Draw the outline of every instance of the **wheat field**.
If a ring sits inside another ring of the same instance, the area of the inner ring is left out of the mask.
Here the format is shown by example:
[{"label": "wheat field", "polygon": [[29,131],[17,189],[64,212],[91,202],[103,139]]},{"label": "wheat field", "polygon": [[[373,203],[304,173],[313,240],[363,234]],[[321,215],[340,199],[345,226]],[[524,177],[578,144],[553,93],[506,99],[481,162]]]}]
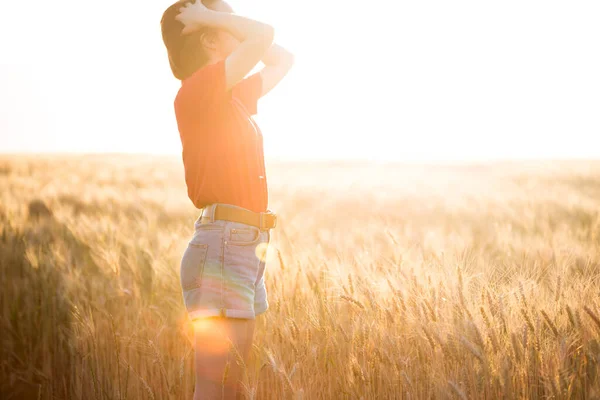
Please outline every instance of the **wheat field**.
[{"label": "wheat field", "polygon": [[[245,392],[248,399],[537,399],[600,398],[600,161],[564,161],[445,165],[416,165],[352,163],[269,163],[270,205],[280,216],[267,256],[267,288],[271,309],[258,319],[254,345],[246,369]],[[112,155],[16,156],[0,156],[0,399],[191,399],[193,388],[192,324],[186,317],[179,285],[179,262],[192,233],[197,211],[187,198],[180,158]]]}]

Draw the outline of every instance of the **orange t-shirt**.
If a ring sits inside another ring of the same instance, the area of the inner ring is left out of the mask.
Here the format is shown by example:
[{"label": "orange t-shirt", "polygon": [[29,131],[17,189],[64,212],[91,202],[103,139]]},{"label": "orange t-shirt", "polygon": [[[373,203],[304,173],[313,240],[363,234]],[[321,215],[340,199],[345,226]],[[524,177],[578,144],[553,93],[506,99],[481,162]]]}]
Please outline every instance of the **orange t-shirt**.
[{"label": "orange t-shirt", "polygon": [[198,209],[212,203],[223,203],[235,205],[257,212],[265,212],[268,206],[268,194],[264,160],[262,132],[251,116],[257,113],[257,102],[262,92],[262,79],[259,73],[254,74],[241,81],[230,91],[226,91],[225,60],[201,68],[184,80],[174,102],[175,112],[182,145],[182,153],[188,196]]}]

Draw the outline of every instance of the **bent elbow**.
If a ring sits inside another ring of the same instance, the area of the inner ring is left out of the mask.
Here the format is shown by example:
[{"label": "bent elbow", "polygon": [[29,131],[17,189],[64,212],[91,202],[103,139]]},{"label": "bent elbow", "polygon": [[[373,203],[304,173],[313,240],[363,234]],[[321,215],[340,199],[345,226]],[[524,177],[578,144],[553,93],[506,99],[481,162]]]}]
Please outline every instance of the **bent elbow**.
[{"label": "bent elbow", "polygon": [[284,66],[285,69],[289,71],[292,67],[294,65],[295,59],[294,55],[288,51],[284,51],[286,52],[281,56],[280,61],[280,65]]},{"label": "bent elbow", "polygon": [[295,55],[289,52],[288,52],[286,61],[289,68],[290,68],[294,65],[295,59]]},{"label": "bent elbow", "polygon": [[275,32],[274,27],[268,24],[264,24],[264,26],[262,32],[261,37],[265,43],[266,44],[270,47],[274,40]]}]

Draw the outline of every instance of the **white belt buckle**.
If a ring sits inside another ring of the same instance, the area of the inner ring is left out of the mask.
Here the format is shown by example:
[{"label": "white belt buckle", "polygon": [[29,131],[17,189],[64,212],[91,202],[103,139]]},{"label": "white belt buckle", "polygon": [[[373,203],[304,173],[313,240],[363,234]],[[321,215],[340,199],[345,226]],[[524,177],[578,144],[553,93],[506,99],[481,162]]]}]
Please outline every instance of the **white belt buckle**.
[{"label": "white belt buckle", "polygon": [[214,207],[213,203],[202,208],[201,215],[201,220],[205,220],[204,224],[205,223],[215,222],[211,218],[214,214],[213,210],[215,206]]}]

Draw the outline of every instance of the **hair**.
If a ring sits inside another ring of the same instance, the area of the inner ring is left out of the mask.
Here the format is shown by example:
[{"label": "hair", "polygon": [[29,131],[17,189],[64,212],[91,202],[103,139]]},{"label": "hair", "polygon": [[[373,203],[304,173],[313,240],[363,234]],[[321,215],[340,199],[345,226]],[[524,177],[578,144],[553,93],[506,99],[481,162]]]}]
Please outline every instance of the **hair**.
[{"label": "hair", "polygon": [[[176,79],[183,80],[190,76],[208,62],[208,55],[201,44],[201,36],[206,33],[212,30],[208,28],[204,28],[191,34],[180,35],[185,25],[174,18],[179,14],[179,9],[189,3],[193,2],[193,0],[180,0],[167,8],[162,16],[161,23],[162,38],[167,50],[171,70]],[[215,1],[213,0],[201,0],[205,6]]]}]

